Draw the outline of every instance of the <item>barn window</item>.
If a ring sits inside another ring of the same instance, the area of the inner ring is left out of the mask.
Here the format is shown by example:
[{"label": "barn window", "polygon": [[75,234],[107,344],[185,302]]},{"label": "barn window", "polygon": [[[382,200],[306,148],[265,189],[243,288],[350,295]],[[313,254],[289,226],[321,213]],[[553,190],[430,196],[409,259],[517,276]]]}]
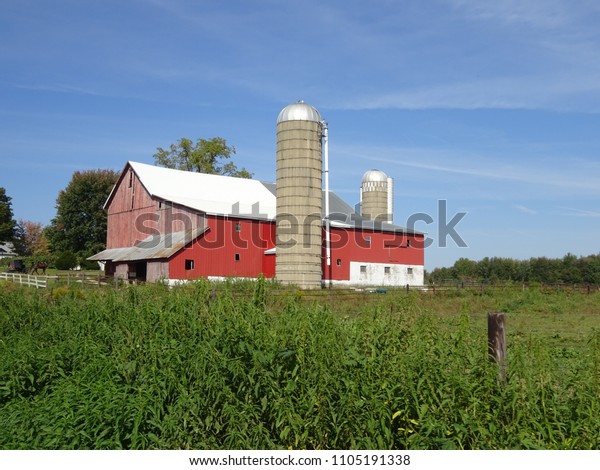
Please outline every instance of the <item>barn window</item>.
[{"label": "barn window", "polygon": [[235,228],[236,232],[241,232],[241,227],[242,229],[241,223],[236,223]]},{"label": "barn window", "polygon": [[158,201],[158,209],[160,210],[162,207],[162,201]]},{"label": "barn window", "polygon": [[410,247],[410,239],[407,239],[406,246],[407,248]]},{"label": "barn window", "polygon": [[342,264],[342,260],[338,258],[336,262],[337,267],[338,266],[341,266]]},{"label": "barn window", "polygon": [[360,268],[360,273],[366,273],[366,265],[361,265]]},{"label": "barn window", "polygon": [[240,255],[239,253],[235,253],[235,260],[236,262],[240,261]]},{"label": "barn window", "polygon": [[391,272],[391,268],[389,266],[385,266],[384,269],[384,274],[389,275]]},{"label": "barn window", "polygon": [[185,270],[193,270],[194,268],[194,260],[192,259],[186,259],[185,262]]},{"label": "barn window", "polygon": [[368,236],[365,238],[366,246],[369,247],[371,246],[371,238],[372,237]]},{"label": "barn window", "polygon": [[129,188],[133,187],[132,186],[133,178],[133,173],[130,169],[129,174]]},{"label": "barn window", "polygon": [[407,268],[407,274],[411,275],[412,273],[413,275],[413,269],[414,268],[411,267]]}]

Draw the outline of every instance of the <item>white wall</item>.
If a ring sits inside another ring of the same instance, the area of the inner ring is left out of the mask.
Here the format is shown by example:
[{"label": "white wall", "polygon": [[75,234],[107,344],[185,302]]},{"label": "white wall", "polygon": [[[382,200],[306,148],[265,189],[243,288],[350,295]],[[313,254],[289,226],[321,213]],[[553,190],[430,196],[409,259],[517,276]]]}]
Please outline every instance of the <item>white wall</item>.
[{"label": "white wall", "polygon": [[[405,286],[408,284],[411,286],[422,286],[424,282],[424,267],[420,265],[390,264],[382,263],[374,263],[358,262],[352,261],[350,264],[350,276],[349,285],[362,286]],[[363,265],[365,272],[360,272]],[[389,268],[389,273],[386,273],[386,268]],[[412,269],[412,273],[408,272]]]}]

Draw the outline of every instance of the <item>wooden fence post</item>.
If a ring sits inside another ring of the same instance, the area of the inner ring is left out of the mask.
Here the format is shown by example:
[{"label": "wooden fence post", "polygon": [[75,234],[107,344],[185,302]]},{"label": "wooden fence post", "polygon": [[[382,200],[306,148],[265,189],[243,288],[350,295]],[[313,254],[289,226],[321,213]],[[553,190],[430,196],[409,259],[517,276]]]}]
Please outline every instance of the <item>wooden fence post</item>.
[{"label": "wooden fence post", "polygon": [[492,313],[488,313],[488,352],[490,361],[495,362],[499,367],[499,379],[502,383],[506,381],[507,368],[506,357],[506,331],[505,314],[494,312]]}]

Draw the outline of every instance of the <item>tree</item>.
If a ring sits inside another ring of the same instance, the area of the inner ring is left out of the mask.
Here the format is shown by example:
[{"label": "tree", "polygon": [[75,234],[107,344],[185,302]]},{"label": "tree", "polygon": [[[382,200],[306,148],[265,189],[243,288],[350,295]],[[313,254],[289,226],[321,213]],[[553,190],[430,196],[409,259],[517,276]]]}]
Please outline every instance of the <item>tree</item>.
[{"label": "tree", "polygon": [[582,282],[584,277],[583,273],[582,264],[577,256],[571,253],[568,253],[563,257],[559,274],[559,279],[564,282],[576,284]]},{"label": "tree", "polygon": [[238,169],[236,165],[231,161],[227,161],[236,151],[234,147],[228,145],[225,139],[218,137],[214,137],[208,140],[202,139],[198,139],[195,144],[190,140],[186,138],[182,138],[175,144],[171,144],[169,150],[158,147],[154,157],[157,164],[168,168],[210,174],[215,174],[245,178],[251,178],[253,174],[244,169]]},{"label": "tree", "polygon": [[11,242],[14,240],[16,223],[14,219],[12,208],[11,197],[7,196],[5,188],[0,187],[0,242]]},{"label": "tree", "polygon": [[41,223],[21,219],[18,221],[15,232],[15,248],[20,255],[29,256],[44,256],[49,254],[48,239],[47,241],[45,230]]},{"label": "tree", "polygon": [[466,258],[460,258],[455,262],[454,266],[454,277],[455,277],[461,280],[471,280],[476,278],[477,262],[470,260]]},{"label": "tree", "polygon": [[585,258],[584,261],[583,272],[584,282],[594,284],[600,284],[600,255],[592,255]]},{"label": "tree", "polygon": [[107,215],[102,207],[118,178],[119,174],[112,170],[92,170],[83,172],[75,171],[68,186],[58,194],[56,206],[57,214],[46,231],[52,253],[57,253],[70,251],[74,253],[80,258],[84,258],[104,249],[106,243],[107,221]]}]

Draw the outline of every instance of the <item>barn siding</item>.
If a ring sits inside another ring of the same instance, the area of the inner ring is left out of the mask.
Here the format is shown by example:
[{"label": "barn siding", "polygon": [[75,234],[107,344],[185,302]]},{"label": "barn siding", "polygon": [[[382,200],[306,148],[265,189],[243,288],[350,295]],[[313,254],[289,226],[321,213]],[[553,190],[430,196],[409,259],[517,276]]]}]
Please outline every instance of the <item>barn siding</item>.
[{"label": "barn siding", "polygon": [[[169,262],[169,271],[171,279],[192,279],[211,276],[226,277],[258,277],[263,271],[263,265],[264,251],[274,246],[274,223],[252,220],[225,217],[207,216],[207,222],[209,229],[204,235],[171,258]],[[186,259],[190,268],[193,260],[193,269],[186,269]],[[236,224],[240,224],[240,232],[236,230]],[[264,275],[274,275],[272,271]],[[239,254],[239,260],[235,259]]]},{"label": "barn siding", "polygon": [[114,273],[115,277],[126,280],[128,279],[129,266],[128,263],[118,263],[114,265],[115,267]]},{"label": "barn siding", "polygon": [[174,205],[151,197],[133,170],[130,168],[125,170],[117,185],[107,208],[108,219],[107,228],[107,249],[133,246],[151,235],[169,233],[204,226],[204,216],[192,210]]},{"label": "barn siding", "polygon": [[148,261],[147,265],[147,269],[146,280],[149,282],[156,282],[165,279],[169,278],[169,268],[167,260],[154,260],[152,261]]},{"label": "barn siding", "polygon": [[107,208],[108,219],[107,228],[107,249],[133,246],[137,242],[142,240],[148,236],[140,226],[136,227],[136,221],[144,214],[151,214],[155,211],[154,202],[137,177],[131,168],[125,170],[117,185]]},{"label": "barn siding", "polygon": [[[399,264],[413,266],[424,266],[423,235],[413,235],[378,232],[363,230],[352,230],[337,228],[331,228],[331,279],[347,281],[351,279],[350,272],[350,261],[393,265]],[[326,270],[326,256],[325,249],[323,249],[323,271],[325,279],[330,279],[329,274]],[[371,238],[370,247],[367,243],[367,237]]]}]

